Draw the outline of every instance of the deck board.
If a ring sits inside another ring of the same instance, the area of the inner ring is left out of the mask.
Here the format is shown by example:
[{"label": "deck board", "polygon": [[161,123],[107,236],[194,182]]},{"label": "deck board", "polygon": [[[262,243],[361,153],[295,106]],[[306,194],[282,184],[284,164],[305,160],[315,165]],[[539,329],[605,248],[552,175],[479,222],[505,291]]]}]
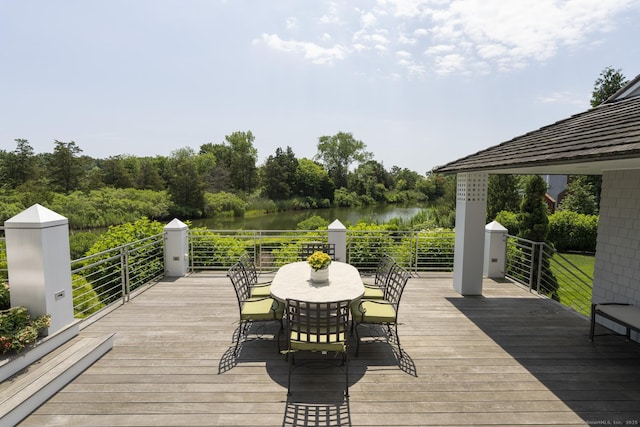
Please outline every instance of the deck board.
[{"label": "deck board", "polygon": [[293,372],[293,397],[286,397],[287,363],[269,338],[278,330],[276,325],[264,329],[264,339],[244,343],[239,359],[234,358],[232,338],[237,328],[237,305],[233,289],[224,274],[196,273],[187,277],[160,282],[82,330],[80,337],[116,332],[113,349],[24,420],[20,426],[292,426],[317,425],[366,426],[485,425],[574,425],[640,422],[640,345],[614,336],[597,337],[595,343],[590,343],[588,320],[549,301],[535,296],[517,285],[485,279],[482,297],[462,297],[453,290],[451,274],[433,273],[410,279],[401,304],[399,329],[404,358],[398,361],[394,347],[385,342],[362,343],[359,357],[350,359],[350,400],[343,400],[344,373],[338,368],[310,369],[301,367]]}]

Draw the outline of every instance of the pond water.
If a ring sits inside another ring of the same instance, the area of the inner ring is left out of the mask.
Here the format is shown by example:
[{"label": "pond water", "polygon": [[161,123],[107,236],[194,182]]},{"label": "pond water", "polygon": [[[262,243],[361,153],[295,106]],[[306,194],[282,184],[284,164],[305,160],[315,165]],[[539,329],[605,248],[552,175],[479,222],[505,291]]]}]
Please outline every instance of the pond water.
[{"label": "pond water", "polygon": [[346,226],[355,224],[362,219],[372,223],[385,223],[393,218],[410,219],[427,207],[404,207],[389,205],[375,205],[362,207],[318,209],[298,211],[290,211],[245,218],[209,218],[192,220],[192,224],[197,227],[205,227],[209,229],[226,230],[242,229],[247,230],[295,230],[298,223],[315,215],[322,217],[330,223],[337,219]]}]

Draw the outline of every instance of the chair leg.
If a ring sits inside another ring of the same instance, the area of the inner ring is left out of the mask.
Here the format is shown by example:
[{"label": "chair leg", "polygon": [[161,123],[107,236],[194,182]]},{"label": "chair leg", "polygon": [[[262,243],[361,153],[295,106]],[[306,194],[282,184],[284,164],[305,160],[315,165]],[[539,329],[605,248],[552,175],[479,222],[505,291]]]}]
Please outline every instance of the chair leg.
[{"label": "chair leg", "polygon": [[358,325],[356,322],[354,327],[356,336],[356,351],[355,356],[358,357],[360,344],[360,339],[358,329]]},{"label": "chair leg", "polygon": [[278,331],[278,333],[276,339],[277,343],[278,353],[279,355],[281,353],[280,340],[281,333],[283,328],[282,327],[282,320],[281,322],[281,327]]},{"label": "chair leg", "polygon": [[345,376],[346,380],[345,397],[348,398],[349,396],[349,360],[348,351],[345,351],[343,359],[345,363]]},{"label": "chair leg", "polygon": [[403,355],[400,344],[400,339],[399,337],[397,323],[395,325],[395,332],[398,348],[399,354],[399,358],[402,359],[403,357]]},{"label": "chair leg", "polygon": [[238,335],[234,352],[235,357],[239,357],[239,349],[241,341],[243,341],[246,334],[247,327],[247,323],[245,322],[241,322],[243,323],[240,323]]},{"label": "chair leg", "polygon": [[288,379],[287,396],[291,396],[291,381],[292,365],[292,361],[293,357],[292,354],[287,353],[288,365]]}]

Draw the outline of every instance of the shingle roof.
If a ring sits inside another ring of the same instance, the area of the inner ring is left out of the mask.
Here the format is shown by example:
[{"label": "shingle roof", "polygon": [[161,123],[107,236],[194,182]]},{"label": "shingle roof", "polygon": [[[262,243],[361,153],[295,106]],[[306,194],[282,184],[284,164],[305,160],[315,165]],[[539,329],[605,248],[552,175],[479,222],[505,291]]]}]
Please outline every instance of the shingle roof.
[{"label": "shingle roof", "polygon": [[640,96],[616,100],[610,100],[599,106],[468,156],[433,169],[439,173],[451,173],[484,171],[495,173],[571,173],[598,174],[607,169],[640,167]]}]

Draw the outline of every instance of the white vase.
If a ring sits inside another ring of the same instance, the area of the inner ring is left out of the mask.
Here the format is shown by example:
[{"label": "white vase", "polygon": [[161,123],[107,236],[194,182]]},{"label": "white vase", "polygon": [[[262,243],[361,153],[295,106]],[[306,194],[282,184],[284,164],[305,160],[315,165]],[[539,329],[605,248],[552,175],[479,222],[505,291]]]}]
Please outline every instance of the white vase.
[{"label": "white vase", "polygon": [[318,283],[326,282],[328,279],[329,271],[329,267],[317,270],[311,269],[310,274],[311,281]]}]

